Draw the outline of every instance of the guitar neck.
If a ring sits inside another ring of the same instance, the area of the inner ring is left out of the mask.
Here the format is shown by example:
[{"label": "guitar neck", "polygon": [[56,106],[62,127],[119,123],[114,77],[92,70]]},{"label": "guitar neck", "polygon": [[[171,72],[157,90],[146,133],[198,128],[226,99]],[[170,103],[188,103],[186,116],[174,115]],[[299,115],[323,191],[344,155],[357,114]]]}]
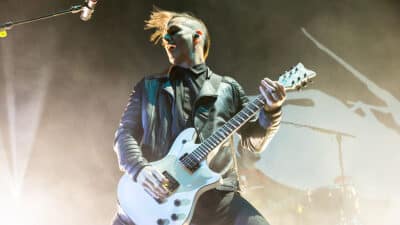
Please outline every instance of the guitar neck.
[{"label": "guitar neck", "polygon": [[[208,154],[223,143],[235,132],[254,116],[260,109],[264,107],[265,103],[265,99],[262,95],[258,95],[251,101],[240,111],[233,117],[229,120],[221,127],[216,130],[212,135],[205,139],[197,149],[192,152],[190,157],[198,162],[199,162],[206,158]],[[289,88],[285,88],[286,91],[291,91],[295,89]]]},{"label": "guitar neck", "polygon": [[[265,99],[262,95],[258,95],[256,98],[251,101],[240,111],[233,117],[228,121],[221,127],[216,130],[211,136],[207,138],[191,153],[186,157],[190,157],[187,160],[195,165],[205,159],[209,153],[218,147],[223,143],[236,131],[241,127],[255,115],[260,109],[264,107],[265,103]],[[285,87],[286,92],[300,89],[301,87],[305,87],[309,81],[316,76],[315,72],[307,69],[303,66],[304,65],[300,63],[293,67],[280,76],[278,82]]]}]

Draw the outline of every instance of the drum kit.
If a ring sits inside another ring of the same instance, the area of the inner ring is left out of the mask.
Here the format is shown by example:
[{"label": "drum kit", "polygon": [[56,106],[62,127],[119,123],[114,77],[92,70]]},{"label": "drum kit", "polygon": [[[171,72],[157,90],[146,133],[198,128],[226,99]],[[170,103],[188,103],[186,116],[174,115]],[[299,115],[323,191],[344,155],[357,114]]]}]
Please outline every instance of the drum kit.
[{"label": "drum kit", "polygon": [[259,155],[239,150],[241,156],[239,162],[239,171],[242,194],[268,219],[271,224],[280,225],[318,225],[322,224],[327,225],[361,225],[359,218],[359,196],[351,180],[351,177],[345,176],[343,165],[341,142],[341,138],[348,134],[334,132],[338,142],[338,153],[339,159],[340,175],[333,180],[332,185],[327,185],[305,190],[281,183],[276,181],[255,166],[255,162],[261,159]]},{"label": "drum kit", "polygon": [[359,197],[355,188],[351,183],[343,183],[320,187],[315,189],[303,190],[292,188],[274,181],[269,177],[263,174],[260,170],[254,168],[241,170],[241,175],[242,193],[272,224],[281,225],[279,224],[306,225],[317,225],[321,224],[330,225],[361,225],[359,218]]}]

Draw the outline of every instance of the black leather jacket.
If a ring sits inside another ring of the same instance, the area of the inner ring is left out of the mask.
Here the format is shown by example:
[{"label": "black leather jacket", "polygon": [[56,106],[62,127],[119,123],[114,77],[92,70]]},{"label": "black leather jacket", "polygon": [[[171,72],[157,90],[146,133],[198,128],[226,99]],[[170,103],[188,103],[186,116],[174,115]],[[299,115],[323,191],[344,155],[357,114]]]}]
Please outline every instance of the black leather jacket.
[{"label": "black leather jacket", "polygon": [[[174,98],[174,91],[167,75],[156,77],[144,77],[134,88],[115,135],[114,149],[118,156],[120,168],[135,179],[139,171],[151,161],[159,160],[168,153],[170,145],[175,141],[166,135],[171,126],[172,111],[171,109]],[[200,141],[206,138],[243,108],[249,100],[241,86],[233,78],[220,76],[210,72],[209,78],[205,80],[193,107],[194,126],[198,132]],[[278,129],[282,111],[271,113],[261,110],[257,116],[240,128],[238,132],[241,137],[240,143],[242,148],[258,152],[264,149]],[[216,189],[225,190],[233,190],[237,189],[236,176],[230,147],[224,146],[214,155],[208,158],[208,162],[211,169],[221,174],[224,179],[224,184]]]}]

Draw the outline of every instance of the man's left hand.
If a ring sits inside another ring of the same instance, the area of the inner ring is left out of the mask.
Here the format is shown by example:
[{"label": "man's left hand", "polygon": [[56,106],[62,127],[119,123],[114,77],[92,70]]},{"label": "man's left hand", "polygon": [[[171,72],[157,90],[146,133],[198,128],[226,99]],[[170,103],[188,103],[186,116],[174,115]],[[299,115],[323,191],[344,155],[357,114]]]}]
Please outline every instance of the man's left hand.
[{"label": "man's left hand", "polygon": [[266,101],[266,103],[264,107],[266,111],[272,112],[277,110],[277,109],[281,107],[286,98],[286,93],[285,89],[282,85],[275,81],[273,81],[267,78],[263,78],[265,79],[261,80],[261,84],[259,87],[261,93],[264,97]]}]

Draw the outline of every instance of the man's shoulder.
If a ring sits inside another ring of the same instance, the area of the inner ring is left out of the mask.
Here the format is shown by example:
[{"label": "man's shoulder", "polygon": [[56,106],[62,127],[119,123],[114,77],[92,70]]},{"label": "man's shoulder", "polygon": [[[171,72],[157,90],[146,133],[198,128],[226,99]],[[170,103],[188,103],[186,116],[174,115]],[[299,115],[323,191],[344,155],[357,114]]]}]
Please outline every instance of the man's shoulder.
[{"label": "man's shoulder", "polygon": [[143,79],[147,81],[152,81],[154,82],[159,81],[163,81],[168,79],[168,74],[167,74],[159,73],[161,74],[157,74],[145,75]]},{"label": "man's shoulder", "polygon": [[241,89],[241,85],[238,83],[236,79],[230,76],[224,75],[220,75],[222,78],[221,82],[229,86],[234,89]]},{"label": "man's shoulder", "polygon": [[149,74],[151,75],[146,75],[144,76],[135,84],[134,89],[137,91],[141,90],[146,92],[150,90],[154,91],[156,90],[165,83],[168,79],[168,75],[164,74]]},{"label": "man's shoulder", "polygon": [[226,75],[216,73],[213,71],[212,70],[212,75],[221,78],[221,82],[228,84],[230,84],[230,85],[234,83],[238,83],[237,82],[233,77]]},{"label": "man's shoulder", "polygon": [[239,83],[232,77],[230,76],[222,76],[222,82],[227,83],[232,85],[233,84]]},{"label": "man's shoulder", "polygon": [[149,75],[145,75],[142,80],[142,81],[145,86],[149,86],[152,87],[157,86],[164,83],[168,81],[168,74],[151,74]]}]

